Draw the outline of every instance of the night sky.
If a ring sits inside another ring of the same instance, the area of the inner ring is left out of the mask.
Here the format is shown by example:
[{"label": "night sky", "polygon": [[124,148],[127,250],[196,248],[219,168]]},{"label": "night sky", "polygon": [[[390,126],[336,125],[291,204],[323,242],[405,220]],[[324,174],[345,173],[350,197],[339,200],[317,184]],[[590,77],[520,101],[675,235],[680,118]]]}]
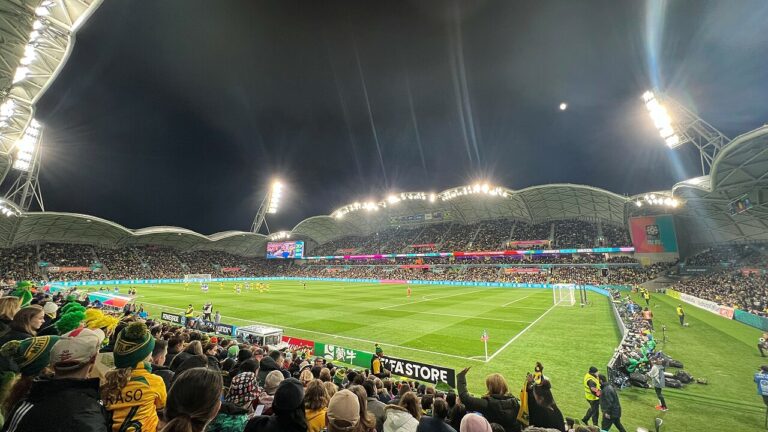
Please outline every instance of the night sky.
[{"label": "night sky", "polygon": [[[668,188],[677,181],[700,174],[690,152],[667,150],[644,111],[640,96],[649,87],[662,88],[732,138],[768,121],[768,2],[642,1],[393,1],[385,2],[287,1],[107,0],[79,32],[74,50],[61,74],[39,103],[37,117],[45,126],[42,185],[47,210],[84,213],[112,220],[131,228],[159,225],[181,226],[207,234],[232,229],[247,230],[271,177],[280,177],[289,187],[281,213],[268,219],[272,229],[289,229],[306,217],[327,213],[354,200],[382,199],[390,191],[437,191],[482,180],[516,189],[544,183],[567,182],[595,185],[624,195]],[[568,103],[567,111],[557,109],[562,100]]]}]

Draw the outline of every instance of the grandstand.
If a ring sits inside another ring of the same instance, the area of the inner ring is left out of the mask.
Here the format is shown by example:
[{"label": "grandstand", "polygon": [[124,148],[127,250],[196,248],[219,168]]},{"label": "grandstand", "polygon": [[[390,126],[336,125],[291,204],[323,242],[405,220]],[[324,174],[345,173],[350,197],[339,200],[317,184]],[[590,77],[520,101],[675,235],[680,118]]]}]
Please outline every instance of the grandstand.
[{"label": "grandstand", "polygon": [[[64,65],[72,49],[77,30],[100,5],[101,0],[13,0],[0,5],[0,28],[5,38],[0,48],[0,99],[0,185],[5,196],[0,201],[0,286],[9,294],[18,281],[30,280],[49,290],[80,289],[86,303],[95,291],[139,288],[139,295],[99,294],[101,299],[122,299],[139,306],[156,322],[165,314],[181,319],[190,301],[197,306],[212,300],[232,330],[241,325],[276,325],[298,340],[318,341],[355,353],[367,353],[380,343],[392,355],[453,371],[476,365],[470,385],[473,392],[480,393],[485,373],[500,372],[515,377],[541,359],[557,386],[559,406],[571,416],[580,416],[584,409],[581,375],[591,365],[609,365],[619,380],[648,341],[646,323],[635,309],[642,301],[637,290],[641,286],[654,292],[650,307],[664,325],[664,333],[654,332],[665,353],[681,359],[697,374],[708,375],[712,388],[692,385],[667,397],[680,409],[664,418],[695,431],[713,425],[748,431],[762,420],[763,408],[752,401],[736,405],[753,388],[747,384],[759,359],[753,346],[768,327],[768,125],[719,144],[703,175],[658,190],[627,196],[593,186],[556,183],[515,189],[484,183],[458,186],[435,193],[427,183],[422,191],[394,192],[375,201],[355,202],[302,220],[287,232],[265,235],[258,232],[273,202],[258,215],[251,231],[232,230],[205,235],[182,227],[160,226],[132,229],[94,215],[45,211],[38,182],[41,167],[40,144],[45,127],[34,120],[34,105]],[[655,396],[638,388],[627,388],[625,423],[649,426],[656,413],[647,411]],[[265,259],[268,243],[288,238],[304,242],[306,252],[301,259]],[[675,306],[684,304],[690,326],[665,330],[676,322]],[[204,292],[188,275],[212,275]],[[258,292],[241,290],[245,283],[272,284]],[[735,213],[733,203],[748,197],[750,208]],[[720,421],[742,411],[740,418]],[[726,364],[734,373],[721,372]]]}]

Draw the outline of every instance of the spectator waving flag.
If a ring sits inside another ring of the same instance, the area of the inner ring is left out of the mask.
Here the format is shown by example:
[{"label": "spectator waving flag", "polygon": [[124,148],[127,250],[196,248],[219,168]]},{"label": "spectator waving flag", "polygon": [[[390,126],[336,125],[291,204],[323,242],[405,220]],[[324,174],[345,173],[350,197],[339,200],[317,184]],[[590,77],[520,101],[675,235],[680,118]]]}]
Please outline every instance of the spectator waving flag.
[{"label": "spectator waving flag", "polygon": [[487,330],[484,330],[482,335],[481,337],[481,341],[483,342],[487,342],[489,340],[489,336],[488,335]]}]

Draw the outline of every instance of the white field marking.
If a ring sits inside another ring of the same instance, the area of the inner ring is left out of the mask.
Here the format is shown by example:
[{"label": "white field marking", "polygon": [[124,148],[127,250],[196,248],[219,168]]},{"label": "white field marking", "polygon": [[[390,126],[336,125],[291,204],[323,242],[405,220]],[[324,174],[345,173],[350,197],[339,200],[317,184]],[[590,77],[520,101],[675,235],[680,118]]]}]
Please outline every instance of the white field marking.
[{"label": "white field marking", "polygon": [[463,318],[484,320],[488,320],[505,322],[509,322],[530,324],[532,321],[526,321],[514,320],[498,318],[487,318],[480,316],[476,316],[478,315],[473,316],[453,314],[432,312],[409,312],[415,314],[425,314],[430,315],[452,317]]},{"label": "white field marking", "polygon": [[[248,320],[240,318],[222,315],[222,318],[248,323],[268,326],[299,331],[331,337],[333,338],[349,340],[366,343],[374,345],[377,344],[385,346],[430,354],[466,360],[481,361],[476,359],[445,353],[409,347],[364,339],[352,337],[344,336],[304,329],[296,327],[292,327],[258,321]],[[182,311],[185,309],[145,302],[146,305],[155,306],[166,309]]]},{"label": "white field marking", "polygon": [[403,303],[382,307],[379,308],[379,310],[394,308],[401,306],[409,305],[424,302],[440,299],[458,296],[461,295],[465,295],[481,291],[483,290],[475,290],[473,291],[465,292],[433,298],[411,302]]},{"label": "white field marking", "polygon": [[490,355],[486,361],[487,362],[491,361],[494,357],[500,353],[533,326],[558,305],[553,305],[548,309],[540,316],[512,338],[507,342],[500,348],[491,355]]},{"label": "white field marking", "polygon": [[515,303],[538,293],[534,293],[511,301],[501,306],[504,307],[505,307],[511,304]]}]

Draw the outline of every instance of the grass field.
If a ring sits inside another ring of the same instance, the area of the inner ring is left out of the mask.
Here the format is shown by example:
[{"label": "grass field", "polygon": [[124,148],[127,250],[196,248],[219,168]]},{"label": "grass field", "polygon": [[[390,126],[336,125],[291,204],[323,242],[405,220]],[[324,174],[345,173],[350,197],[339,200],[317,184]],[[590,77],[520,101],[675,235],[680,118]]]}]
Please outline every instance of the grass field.
[{"label": "grass field", "polygon": [[[537,360],[545,365],[545,373],[552,381],[555,398],[565,415],[580,418],[586,409],[581,382],[584,373],[592,364],[604,369],[620,339],[607,299],[593,293],[590,298],[592,304],[585,308],[561,306],[554,307],[551,290],[412,285],[412,298],[406,298],[406,285],[310,282],[306,291],[299,281],[272,281],[269,293],[245,291],[239,295],[233,293],[232,284],[211,283],[209,293],[202,293],[196,285],[171,284],[139,287],[138,300],[155,317],[162,309],[176,312],[191,302],[198,311],[205,301],[211,301],[223,316],[222,322],[240,325],[263,323],[283,328],[288,335],[372,352],[374,342],[381,344],[388,355],[459,369],[472,365],[468,378],[471,391],[481,393],[487,373],[499,372],[505,375],[514,389],[519,388]],[[655,396],[652,390],[632,388],[620,392],[624,411],[623,422],[630,431],[640,426],[652,429],[655,416],[663,417],[667,431],[690,431],[760,430],[764,407],[754,389],[752,374],[762,361],[755,347],[759,331],[688,306],[689,328],[675,327],[674,299],[655,294],[653,302],[657,325],[667,323],[669,341],[660,345],[668,353],[684,362],[689,373],[708,378],[709,385],[690,385],[681,390],[668,389],[664,393],[671,411],[661,414],[654,410]],[[483,344],[479,339],[484,329],[489,333],[489,362],[484,361]]]}]

